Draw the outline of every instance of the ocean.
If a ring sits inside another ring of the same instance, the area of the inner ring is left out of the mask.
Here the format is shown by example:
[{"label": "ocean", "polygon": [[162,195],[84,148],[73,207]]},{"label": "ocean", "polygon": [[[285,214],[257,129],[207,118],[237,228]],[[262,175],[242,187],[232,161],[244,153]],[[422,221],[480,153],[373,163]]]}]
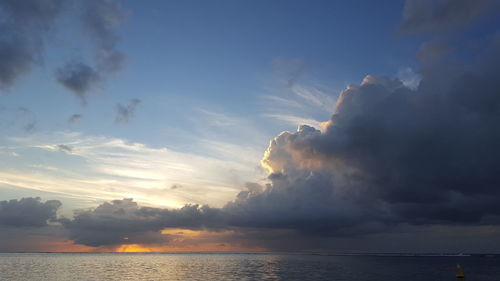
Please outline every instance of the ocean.
[{"label": "ocean", "polygon": [[477,281],[500,281],[500,256],[462,256],[456,257],[442,256],[347,256],[316,254],[235,253],[32,253],[0,253],[0,280],[66,281],[71,280],[321,280],[344,281],[435,281],[457,280],[455,276],[456,263],[460,263],[465,272],[466,278],[460,280]]}]

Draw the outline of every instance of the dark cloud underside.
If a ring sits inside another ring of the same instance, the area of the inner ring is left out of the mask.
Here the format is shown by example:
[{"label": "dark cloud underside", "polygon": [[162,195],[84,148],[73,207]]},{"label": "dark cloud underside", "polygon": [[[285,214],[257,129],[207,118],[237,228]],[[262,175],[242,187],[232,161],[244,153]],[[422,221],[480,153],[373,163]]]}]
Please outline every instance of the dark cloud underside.
[{"label": "dark cloud underside", "polygon": [[50,200],[42,203],[40,198],[24,198],[19,200],[0,201],[0,225],[7,227],[39,227],[46,226],[48,221],[55,220],[58,208],[62,205],[58,200]]}]

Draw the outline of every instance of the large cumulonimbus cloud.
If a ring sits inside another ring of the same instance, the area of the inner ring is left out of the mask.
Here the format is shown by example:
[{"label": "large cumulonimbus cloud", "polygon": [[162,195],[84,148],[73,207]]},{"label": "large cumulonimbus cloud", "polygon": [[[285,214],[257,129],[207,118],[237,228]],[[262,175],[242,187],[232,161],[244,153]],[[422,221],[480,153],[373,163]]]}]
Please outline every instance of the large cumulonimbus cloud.
[{"label": "large cumulonimbus cloud", "polygon": [[117,2],[112,0],[99,0],[77,1],[72,6],[69,2],[58,0],[0,0],[0,14],[2,18],[0,25],[0,90],[6,91],[12,86],[23,76],[29,73],[37,65],[43,62],[44,50],[44,41],[58,29],[58,20],[62,14],[70,14],[73,18],[77,19],[86,38],[91,42],[93,58],[93,63],[88,63],[80,59],[73,59],[67,62],[55,71],[56,81],[76,95],[82,103],[86,102],[88,92],[97,88],[109,75],[122,69],[126,56],[116,48],[119,38],[116,32],[125,19],[125,12]]},{"label": "large cumulonimbus cloud", "polygon": [[[118,244],[118,240],[97,239],[114,232],[131,236],[134,229],[144,233],[148,231],[159,234],[160,229],[167,227],[219,229],[260,230],[260,235],[288,229],[299,235],[322,237],[344,237],[387,232],[402,225],[423,226],[444,226],[499,225],[500,199],[500,150],[496,149],[500,141],[500,87],[498,66],[500,62],[500,42],[493,36],[474,60],[459,60],[454,53],[455,46],[441,42],[424,44],[418,54],[421,80],[419,85],[410,89],[399,80],[369,75],[360,84],[348,86],[340,95],[333,115],[324,132],[303,125],[295,132],[283,132],[272,141],[261,163],[269,170],[269,185],[250,184],[235,199],[222,208],[196,207],[170,211],[159,209],[133,207],[117,213],[116,217],[94,211],[77,215],[74,220],[65,223],[76,241],[89,245]],[[112,226],[115,220],[122,228],[102,232],[99,227]],[[100,211],[117,208],[124,201],[117,201]],[[102,223],[104,217],[112,221]]]}]

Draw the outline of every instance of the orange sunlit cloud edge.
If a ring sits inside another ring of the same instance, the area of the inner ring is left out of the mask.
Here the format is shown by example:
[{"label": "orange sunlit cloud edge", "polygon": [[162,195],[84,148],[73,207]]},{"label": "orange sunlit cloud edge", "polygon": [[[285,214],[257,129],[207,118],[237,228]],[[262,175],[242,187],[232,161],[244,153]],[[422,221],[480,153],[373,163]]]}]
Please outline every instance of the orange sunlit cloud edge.
[{"label": "orange sunlit cloud edge", "polygon": [[[56,252],[79,253],[90,252],[115,253],[164,252],[268,252],[269,249],[258,247],[250,247],[242,245],[238,243],[227,242],[227,238],[235,233],[231,231],[212,232],[204,230],[195,230],[175,228],[176,229],[165,229],[161,231],[162,234],[171,236],[171,241],[167,244],[129,244],[125,243],[114,246],[102,246],[94,247],[79,244],[72,240],[52,241],[48,241],[41,246],[38,252]],[[127,237],[123,237],[124,241],[128,240]]]}]

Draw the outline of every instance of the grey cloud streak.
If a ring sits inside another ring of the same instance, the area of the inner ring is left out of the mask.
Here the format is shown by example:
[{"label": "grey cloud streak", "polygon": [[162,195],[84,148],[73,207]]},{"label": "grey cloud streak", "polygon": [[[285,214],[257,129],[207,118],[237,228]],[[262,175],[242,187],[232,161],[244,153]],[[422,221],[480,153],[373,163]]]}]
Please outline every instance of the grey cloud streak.
[{"label": "grey cloud streak", "polygon": [[75,123],[83,118],[83,115],[81,114],[74,114],[69,117],[71,118],[68,118],[67,123],[70,124],[70,125]]}]

